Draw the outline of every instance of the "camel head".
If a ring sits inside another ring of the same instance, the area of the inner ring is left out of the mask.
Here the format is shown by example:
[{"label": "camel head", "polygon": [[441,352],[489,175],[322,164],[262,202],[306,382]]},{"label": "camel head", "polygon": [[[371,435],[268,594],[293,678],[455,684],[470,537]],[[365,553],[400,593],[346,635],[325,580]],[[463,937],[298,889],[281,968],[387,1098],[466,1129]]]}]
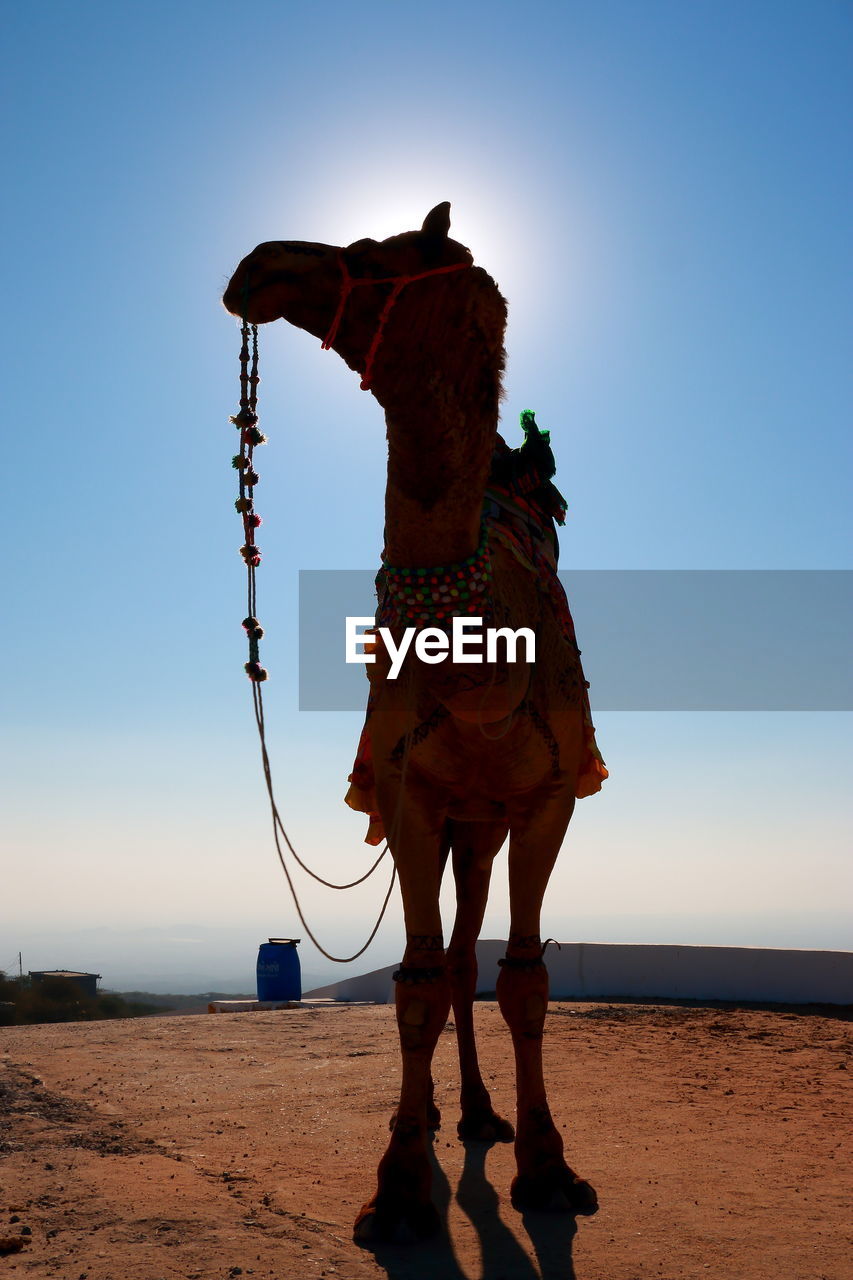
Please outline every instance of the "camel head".
[{"label": "camel head", "polygon": [[426,338],[428,328],[436,329],[436,314],[444,298],[459,297],[487,280],[500,303],[499,327],[501,336],[505,311],[496,287],[480,269],[463,270],[474,266],[472,256],[465,246],[449,238],[450,204],[443,201],[427,215],[420,230],[405,232],[380,241],[364,238],[344,247],[300,241],[264,242],[240,262],[222,299],[229,313],[258,325],[282,318],[322,340],[341,355],[352,368],[364,372],[372,345],[378,349],[377,332],[383,335],[386,319],[397,335],[406,334],[413,343]]}]

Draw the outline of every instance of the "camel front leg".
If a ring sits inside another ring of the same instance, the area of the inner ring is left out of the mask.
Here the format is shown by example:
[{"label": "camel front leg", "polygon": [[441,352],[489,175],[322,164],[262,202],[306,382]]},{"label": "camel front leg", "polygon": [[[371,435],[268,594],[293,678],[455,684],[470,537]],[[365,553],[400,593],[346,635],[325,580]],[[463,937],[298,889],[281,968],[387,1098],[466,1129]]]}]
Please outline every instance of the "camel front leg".
[{"label": "camel front leg", "polygon": [[441,1219],[431,1199],[431,1171],[427,1148],[428,1106],[431,1099],[431,1062],[438,1038],[447,1021],[450,1007],[450,984],[446,969],[439,904],[439,891],[442,865],[440,831],[431,821],[416,821],[407,795],[406,825],[401,847],[395,854],[403,901],[407,941],[402,965],[395,975],[395,1002],[402,1061],[402,1079],[400,1097],[388,1147],[378,1166],[376,1195],[362,1208],[355,1223],[354,1238],[360,1244],[393,1239],[399,1227],[406,1227],[419,1239],[438,1233]]},{"label": "camel front leg", "polygon": [[554,795],[512,829],[509,857],[511,928],[507,951],[497,983],[498,1004],[512,1034],[516,1068],[517,1120],[515,1151],[518,1171],[511,1188],[512,1204],[519,1209],[567,1208],[573,1213],[594,1213],[597,1207],[596,1191],[570,1168],[563,1157],[563,1142],[551,1116],[543,1074],[542,1045],[549,993],[547,970],[543,960],[540,933],[541,906],[549,878],[575,804],[570,791]]},{"label": "camel front leg", "polygon": [[447,954],[447,960],[460,1066],[461,1092],[461,1118],[456,1130],[461,1140],[498,1141],[511,1142],[515,1135],[513,1126],[494,1111],[479,1066],[474,1029],[473,1006],[478,976],[476,947],[485,911],[493,861],[507,835],[507,823],[457,823],[450,822],[453,872],[456,884],[457,911]]}]

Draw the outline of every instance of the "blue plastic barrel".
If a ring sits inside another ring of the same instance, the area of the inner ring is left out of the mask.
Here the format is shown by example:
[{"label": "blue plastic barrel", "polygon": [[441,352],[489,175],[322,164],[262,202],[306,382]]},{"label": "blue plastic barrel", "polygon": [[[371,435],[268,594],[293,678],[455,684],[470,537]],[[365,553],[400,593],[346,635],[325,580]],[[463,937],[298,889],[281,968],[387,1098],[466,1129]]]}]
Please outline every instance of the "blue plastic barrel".
[{"label": "blue plastic barrel", "polygon": [[300,963],[296,948],[300,939],[272,938],[259,946],[257,962],[257,995],[259,1001],[288,1001],[301,999],[301,974]]}]

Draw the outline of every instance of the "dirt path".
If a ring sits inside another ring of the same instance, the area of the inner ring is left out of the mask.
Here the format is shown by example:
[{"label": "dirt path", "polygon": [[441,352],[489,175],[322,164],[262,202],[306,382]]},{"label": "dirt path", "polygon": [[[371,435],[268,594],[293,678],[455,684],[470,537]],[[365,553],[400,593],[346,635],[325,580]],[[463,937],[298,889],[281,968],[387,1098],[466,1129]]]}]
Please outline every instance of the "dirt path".
[{"label": "dirt path", "polygon": [[[325,1276],[354,1280],[677,1280],[852,1280],[850,1125],[851,1028],[841,1017],[756,1011],[562,1003],[553,1006],[545,1040],[553,1113],[565,1130],[569,1160],[599,1191],[601,1211],[591,1220],[516,1213],[509,1203],[512,1147],[463,1147],[455,1138],[457,1084],[452,1030],[441,1036],[435,1071],[445,1122],[435,1139],[435,1193],[448,1230],[435,1244],[367,1253],[350,1243],[351,1222],[372,1187],[397,1086],[396,1032],[392,1007],[347,1007],[3,1029],[0,1046],[0,1238],[25,1241],[19,1251],[0,1254],[0,1275],[71,1280],[218,1280],[242,1275],[286,1280]],[[477,1006],[483,1066],[498,1109],[513,1114],[511,1050],[496,1006]]]}]

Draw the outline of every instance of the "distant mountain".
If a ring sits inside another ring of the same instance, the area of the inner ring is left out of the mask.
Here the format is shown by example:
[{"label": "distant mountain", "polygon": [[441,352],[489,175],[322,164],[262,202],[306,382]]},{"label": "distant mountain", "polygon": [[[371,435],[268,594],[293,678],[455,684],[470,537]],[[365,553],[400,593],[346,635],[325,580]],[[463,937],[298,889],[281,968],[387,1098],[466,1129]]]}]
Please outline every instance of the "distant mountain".
[{"label": "distant mountain", "polygon": [[151,1006],[162,1012],[183,1012],[202,1007],[206,1011],[207,1005],[211,1000],[241,998],[256,999],[255,991],[238,993],[232,992],[212,991],[201,993],[165,993],[142,991],[127,991],[115,992],[111,990],[109,994],[116,995],[129,1003]]}]

